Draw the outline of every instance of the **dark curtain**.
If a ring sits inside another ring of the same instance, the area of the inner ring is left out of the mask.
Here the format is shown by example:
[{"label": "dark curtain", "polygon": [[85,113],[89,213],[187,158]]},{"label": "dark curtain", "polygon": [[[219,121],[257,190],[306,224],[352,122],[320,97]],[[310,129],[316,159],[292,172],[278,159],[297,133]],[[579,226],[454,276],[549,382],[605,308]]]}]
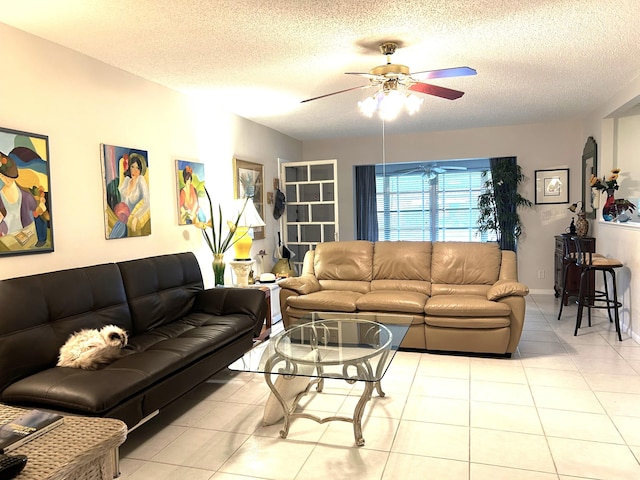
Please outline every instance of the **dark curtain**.
[{"label": "dark curtain", "polygon": [[360,240],[377,241],[378,237],[377,207],[376,196],[376,182],[375,165],[355,166],[355,191],[356,213],[356,239]]},{"label": "dark curtain", "polygon": [[503,157],[499,158],[490,158],[490,166],[494,190],[494,194],[499,230],[497,234],[498,241],[502,250],[509,250],[516,251],[517,247],[517,238],[516,233],[520,227],[517,214],[517,191],[518,183],[514,179],[512,172],[517,169],[516,157]]}]

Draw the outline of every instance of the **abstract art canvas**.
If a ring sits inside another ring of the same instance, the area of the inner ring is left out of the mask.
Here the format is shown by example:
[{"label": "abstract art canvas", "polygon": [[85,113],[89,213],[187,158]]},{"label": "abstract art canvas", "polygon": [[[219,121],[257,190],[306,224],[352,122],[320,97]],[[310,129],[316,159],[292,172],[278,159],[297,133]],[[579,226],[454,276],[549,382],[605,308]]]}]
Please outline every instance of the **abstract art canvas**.
[{"label": "abstract art canvas", "polygon": [[107,239],[147,236],[151,234],[151,222],[148,151],[132,148],[101,144],[101,151],[104,185],[105,233]]},{"label": "abstract art canvas", "polygon": [[[204,180],[204,164],[186,160],[176,160],[176,171],[178,194],[178,221],[179,225],[197,225],[206,222],[208,217],[208,205],[204,189],[205,185]],[[203,199],[205,208],[200,205]]]},{"label": "abstract art canvas", "polygon": [[54,250],[51,211],[50,167],[48,137],[41,135],[8,129],[0,128],[0,256],[51,252]]}]

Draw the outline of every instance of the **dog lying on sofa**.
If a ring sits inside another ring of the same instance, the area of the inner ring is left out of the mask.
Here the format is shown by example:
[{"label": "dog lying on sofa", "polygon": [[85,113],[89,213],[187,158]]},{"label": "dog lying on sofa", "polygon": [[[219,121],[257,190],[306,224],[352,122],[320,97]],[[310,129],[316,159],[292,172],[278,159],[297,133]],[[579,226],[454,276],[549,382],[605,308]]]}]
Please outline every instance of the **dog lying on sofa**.
[{"label": "dog lying on sofa", "polygon": [[[180,253],[39,274],[0,281],[0,302],[3,306],[0,318],[0,401],[11,405],[52,410],[82,415],[112,417],[122,420],[131,428],[158,411],[244,354],[253,345],[253,337],[260,333],[267,306],[263,292],[255,289],[217,288],[205,290],[198,262],[192,253]],[[73,333],[85,329],[100,329],[107,325],[114,325],[128,333],[128,343],[119,356],[103,368],[92,370],[56,366],[62,346]]]}]

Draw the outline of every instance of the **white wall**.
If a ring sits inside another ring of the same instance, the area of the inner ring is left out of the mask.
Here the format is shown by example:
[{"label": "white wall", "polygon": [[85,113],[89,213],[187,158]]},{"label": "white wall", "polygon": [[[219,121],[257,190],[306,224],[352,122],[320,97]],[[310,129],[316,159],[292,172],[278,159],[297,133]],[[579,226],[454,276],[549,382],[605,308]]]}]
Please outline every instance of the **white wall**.
[{"label": "white wall", "polygon": [[[638,247],[640,243],[640,227],[596,221],[592,223],[598,251],[608,256],[621,260],[625,266],[618,274],[619,295],[624,303],[622,320],[626,325],[630,325],[636,340],[640,341],[640,292],[640,282],[638,278],[640,270],[640,255]],[[583,122],[583,136],[592,135],[598,143],[598,176],[608,175],[615,164],[615,146],[610,129],[612,122],[605,119],[617,110],[635,100],[640,94],[640,77],[633,80],[624,88],[603,105],[594,110]],[[637,179],[640,175],[640,163],[634,158],[635,168],[632,176]]]},{"label": "white wall", "polygon": [[[390,163],[397,162],[511,156],[516,156],[527,178],[523,186],[522,194],[534,203],[535,170],[570,167],[570,201],[575,202],[581,198],[581,156],[586,139],[583,135],[580,121],[525,125],[406,135],[390,135],[386,137],[386,161]],[[518,249],[519,278],[533,291],[553,292],[554,250],[554,235],[563,233],[570,223],[571,216],[567,209],[568,204],[556,205],[537,205],[532,209],[521,210],[520,214],[525,226],[525,233],[520,239]],[[354,240],[353,165],[382,163],[382,137],[355,138],[304,142],[303,160],[338,159],[340,240]],[[544,278],[538,278],[538,271],[544,271]]]},{"label": "white wall", "polygon": [[[268,189],[277,173],[277,157],[301,160],[302,144],[297,140],[204,103],[193,103],[181,94],[39,38],[0,23],[0,62],[4,72],[0,77],[0,126],[49,136],[52,214],[55,246],[54,253],[0,257],[0,279],[59,269],[182,251],[194,251],[199,258],[206,283],[212,284],[211,257],[196,227],[178,226],[175,158],[188,159],[205,163],[207,186],[216,201],[233,196],[232,158],[236,156],[241,159],[264,164]],[[100,150],[101,143],[144,149],[148,151],[151,198],[152,234],[146,237],[105,240],[103,196]],[[254,243],[253,254],[262,248],[272,252],[277,224],[272,215],[272,206],[266,204],[267,237]]]}]

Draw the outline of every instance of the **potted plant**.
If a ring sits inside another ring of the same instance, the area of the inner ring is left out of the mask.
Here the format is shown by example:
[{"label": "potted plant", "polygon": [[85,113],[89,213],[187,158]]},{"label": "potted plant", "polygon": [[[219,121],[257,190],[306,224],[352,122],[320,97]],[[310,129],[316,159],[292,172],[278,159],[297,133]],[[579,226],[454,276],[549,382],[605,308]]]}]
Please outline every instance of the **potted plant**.
[{"label": "potted plant", "polygon": [[489,176],[489,171],[483,172],[484,183],[483,192],[478,198],[479,217],[477,223],[479,231],[483,233],[492,231],[496,233],[497,239],[502,250],[516,250],[516,243],[522,232],[522,224],[517,209],[523,207],[532,207],[533,203],[518,193],[518,186],[524,181],[525,177],[519,165],[509,159],[499,159],[493,163]]}]

